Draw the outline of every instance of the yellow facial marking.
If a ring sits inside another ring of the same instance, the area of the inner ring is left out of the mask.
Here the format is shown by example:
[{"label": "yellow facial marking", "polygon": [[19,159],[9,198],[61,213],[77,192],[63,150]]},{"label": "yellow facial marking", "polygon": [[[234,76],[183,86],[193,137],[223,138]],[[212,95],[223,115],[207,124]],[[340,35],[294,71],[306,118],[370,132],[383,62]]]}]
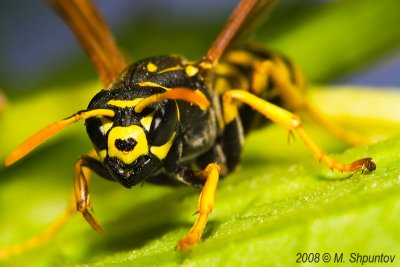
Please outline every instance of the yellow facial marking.
[{"label": "yellow facial marking", "polygon": [[110,120],[104,117],[100,117],[99,119],[100,119],[103,129],[103,133],[105,134],[109,131],[113,124],[114,123]]},{"label": "yellow facial marking", "polygon": [[150,72],[156,72],[157,70],[157,66],[151,62],[150,61],[147,65],[147,70]]},{"label": "yellow facial marking", "polygon": [[[148,153],[148,145],[146,135],[142,128],[136,125],[132,125],[127,127],[116,127],[112,128],[109,134],[108,141],[108,155],[111,157],[115,157],[119,159],[126,164],[130,164],[134,162],[137,158]],[[132,150],[128,151],[123,151],[119,150],[116,146],[116,141],[125,141],[131,138],[136,142]]]},{"label": "yellow facial marking", "polygon": [[199,71],[199,68],[193,65],[188,65],[187,67],[186,65],[185,71],[188,76],[191,77],[195,76]]},{"label": "yellow facial marking", "polygon": [[173,67],[167,68],[159,71],[159,72],[156,73],[159,74],[160,74],[173,71],[182,70],[182,67],[180,66],[175,66]]},{"label": "yellow facial marking", "polygon": [[147,81],[145,82],[141,82],[137,83],[139,86],[144,87],[148,86],[149,87],[156,87],[161,88],[166,90],[170,90],[170,88],[165,87],[159,84],[152,82]]},{"label": "yellow facial marking", "polygon": [[175,138],[176,133],[174,132],[170,139],[164,144],[160,146],[151,146],[150,150],[153,155],[157,156],[160,160],[164,159],[167,155],[172,145]]},{"label": "yellow facial marking", "polygon": [[148,132],[150,129],[151,124],[153,120],[153,118],[155,111],[151,113],[144,117],[140,120],[141,123]]},{"label": "yellow facial marking", "polygon": [[107,104],[122,108],[127,108],[137,106],[135,105],[143,99],[144,98],[137,98],[133,100],[111,100],[107,102]]}]

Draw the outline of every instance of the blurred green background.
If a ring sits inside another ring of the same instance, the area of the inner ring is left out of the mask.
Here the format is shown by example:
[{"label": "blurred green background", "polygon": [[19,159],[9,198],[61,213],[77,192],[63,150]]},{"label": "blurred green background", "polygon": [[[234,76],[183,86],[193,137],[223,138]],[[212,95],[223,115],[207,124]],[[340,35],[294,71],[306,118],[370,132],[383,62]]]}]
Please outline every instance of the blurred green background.
[{"label": "blurred green background", "polygon": [[[324,82],[334,80],[338,82],[362,85],[393,86],[400,86],[399,74],[400,58],[398,27],[399,7],[397,2],[384,0],[379,5],[371,1],[352,0],[341,8],[341,1],[313,0],[284,0],[279,4],[269,20],[258,32],[258,39],[269,46],[288,54],[306,70],[307,76],[313,82]],[[72,35],[61,21],[41,0],[25,2],[1,1],[0,33],[2,40],[0,46],[0,87],[9,94],[22,91],[24,94],[43,89],[49,84],[56,85],[63,83],[73,86],[83,80],[93,80],[96,76]],[[238,1],[227,0],[215,1],[154,0],[148,1],[128,1],[124,0],[108,1],[95,1],[111,25],[120,45],[132,59],[140,59],[147,56],[175,53],[181,54],[193,59],[200,58],[220,29],[233,8]],[[318,62],[327,60],[329,56],[334,58],[334,62],[341,60],[341,65],[336,66],[332,63],[328,70],[315,71],[315,65],[322,67]],[[317,17],[321,19],[317,24],[310,26]]]},{"label": "blurred green background", "polygon": [[[191,215],[195,211],[198,191],[188,187],[174,188],[147,185],[127,190],[96,177],[90,187],[97,217],[107,231],[101,235],[93,232],[80,216],[75,216],[62,232],[47,244],[4,262],[0,262],[0,266],[73,266],[77,264],[129,266],[174,266],[179,264],[189,266],[245,265],[286,266],[295,265],[296,252],[350,252],[398,254],[400,246],[399,159],[399,94],[400,0],[344,0],[338,1],[288,0],[281,2],[251,40],[283,52],[303,69],[310,84],[322,84],[322,90],[311,90],[310,98],[339,122],[367,135],[377,134],[391,138],[381,143],[349,150],[336,156],[341,160],[349,161],[366,156],[373,156],[379,168],[374,174],[362,176],[357,174],[351,179],[332,181],[325,179],[337,177],[313,159],[300,141],[288,145],[285,131],[277,127],[269,127],[250,136],[245,147],[242,168],[221,183],[214,212],[206,230],[204,242],[187,255],[174,252],[174,245],[189,229],[194,219]],[[23,140],[42,127],[86,107],[91,98],[101,87],[94,70],[69,31],[42,1],[8,2],[2,1],[0,21],[0,89],[8,98],[7,108],[0,117],[0,160]],[[14,166],[0,169],[0,247],[23,240],[45,228],[63,209],[72,188],[72,170],[78,155],[90,151],[91,145],[81,124],[71,127]],[[110,22],[121,47],[132,60],[156,55],[175,53],[194,59],[201,58],[217,34],[237,2],[229,0],[217,1],[131,1],[118,0],[114,1],[96,1]],[[341,153],[348,147],[306,120],[306,125],[318,142],[330,153]],[[374,86],[375,90],[347,87],[342,84]],[[339,85],[338,91],[326,84]]]}]

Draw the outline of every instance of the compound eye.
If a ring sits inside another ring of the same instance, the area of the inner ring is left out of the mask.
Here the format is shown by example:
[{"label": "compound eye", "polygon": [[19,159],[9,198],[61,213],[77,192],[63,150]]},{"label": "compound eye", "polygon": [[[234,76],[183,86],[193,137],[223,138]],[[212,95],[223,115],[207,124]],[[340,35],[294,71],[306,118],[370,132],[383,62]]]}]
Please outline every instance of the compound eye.
[{"label": "compound eye", "polygon": [[101,118],[95,117],[94,118],[90,118],[86,120],[86,129],[90,139],[97,150],[103,150],[107,148],[107,140],[106,136],[107,132],[111,127],[113,122],[105,118]]},{"label": "compound eye", "polygon": [[152,122],[150,127],[149,134],[150,144],[153,146],[160,146],[165,144],[172,136],[176,129],[176,125],[178,121],[178,114],[176,104],[172,101],[168,101],[165,106],[161,108],[154,113]]}]

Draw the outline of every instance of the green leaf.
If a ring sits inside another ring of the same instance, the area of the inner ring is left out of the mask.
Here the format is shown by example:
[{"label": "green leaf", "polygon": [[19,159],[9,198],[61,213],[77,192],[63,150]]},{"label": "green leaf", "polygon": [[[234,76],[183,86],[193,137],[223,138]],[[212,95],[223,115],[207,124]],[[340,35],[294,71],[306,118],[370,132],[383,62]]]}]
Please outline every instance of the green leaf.
[{"label": "green leaf", "polygon": [[[322,147],[340,160],[348,162],[367,156],[373,157],[378,167],[374,173],[349,177],[330,172],[326,167],[317,163],[299,140],[288,145],[286,131],[276,126],[271,126],[251,134],[247,139],[241,168],[220,183],[215,206],[201,243],[187,253],[179,253],[174,250],[177,241],[187,233],[193,223],[199,191],[188,187],[161,187],[148,184],[128,190],[97,177],[90,184],[91,196],[97,218],[105,228],[105,234],[96,234],[79,215],[72,218],[62,231],[46,244],[0,263],[1,266],[68,266],[82,264],[89,266],[189,266],[244,265],[285,266],[296,265],[297,253],[343,253],[347,262],[351,252],[366,254],[397,254],[400,247],[400,232],[398,220],[400,213],[400,180],[399,155],[400,145],[398,104],[400,100],[399,94],[393,91],[349,90],[311,91],[310,98],[338,122],[367,135],[390,138],[364,147],[350,149],[305,118],[305,127]],[[303,67],[312,82],[330,79],[363,63],[398,44],[399,32],[396,27],[387,25],[398,25],[398,0],[356,1],[338,1],[334,7],[316,9],[312,12],[286,22],[303,26],[292,30],[275,26],[282,34],[274,35],[271,45],[285,52]],[[80,124],[69,128],[14,166],[0,169],[0,247],[17,243],[41,231],[64,209],[73,187],[72,176],[74,163],[79,155],[91,150],[91,146]],[[34,95],[28,94],[11,102],[0,118],[0,161],[20,142],[45,125],[85,108],[99,87],[99,83],[89,83],[71,88],[49,87]],[[182,51],[201,48],[194,38]],[[331,32],[348,24],[355,32]],[[135,53],[140,54],[149,44],[142,41]],[[151,37],[151,46],[161,47],[154,33]],[[383,36],[370,41],[368,36]],[[69,77],[75,69],[64,73]],[[344,12],[351,17],[340,18]],[[347,40],[337,44],[333,40]]]},{"label": "green leaf", "polygon": [[[326,105],[323,111],[367,133],[378,125],[385,133],[397,134],[391,138],[368,146],[350,149],[334,156],[346,163],[367,156],[373,157],[378,167],[375,172],[363,175],[357,173],[350,177],[331,172],[324,166],[318,164],[300,141],[288,144],[286,131],[276,126],[271,126],[251,134],[247,140],[240,169],[220,182],[215,208],[207,225],[202,242],[187,253],[180,253],[174,250],[177,241],[187,233],[195,219],[191,214],[195,211],[199,191],[188,187],[162,187],[148,184],[128,190],[95,176],[90,188],[97,219],[105,226],[105,232],[101,234],[93,232],[80,216],[75,216],[58,235],[43,246],[27,251],[4,262],[4,266],[25,266],[28,258],[31,266],[57,266],[83,264],[90,266],[173,266],[181,264],[185,266],[222,265],[232,266],[243,265],[275,265],[282,266],[295,265],[297,253],[309,252],[318,253],[343,253],[346,261],[352,252],[364,254],[397,254],[400,247],[400,228],[398,222],[400,211],[400,173],[399,158],[400,140],[397,115],[393,120],[382,121],[377,118],[390,117],[393,113],[400,98],[398,93],[389,91],[372,92],[339,89],[312,91],[310,98],[317,103],[323,103],[328,97],[332,106]],[[77,153],[88,152],[90,145],[80,125],[67,130],[62,135],[10,168],[2,169],[0,173],[0,209],[2,213],[0,224],[0,245],[13,244],[43,230],[64,208],[72,187],[72,172]],[[27,110],[38,112],[47,105],[50,119],[46,117],[34,123],[27,123],[26,135],[57,117],[60,107],[56,105],[48,105],[68,96],[67,91],[57,91],[47,99],[44,94],[11,106],[3,116],[0,126],[3,131],[1,158],[24,137],[15,137],[13,130],[6,126]],[[334,139],[313,124],[305,122],[305,127],[322,147],[331,152],[343,151],[344,145]],[[360,98],[368,105],[373,102],[375,108],[386,105],[387,109],[375,109],[373,116],[359,114],[359,106],[352,105],[354,97]],[[78,94],[76,106],[85,103],[85,97]],[[334,107],[336,103],[348,108],[339,112]],[[67,107],[74,110],[78,107]]]}]

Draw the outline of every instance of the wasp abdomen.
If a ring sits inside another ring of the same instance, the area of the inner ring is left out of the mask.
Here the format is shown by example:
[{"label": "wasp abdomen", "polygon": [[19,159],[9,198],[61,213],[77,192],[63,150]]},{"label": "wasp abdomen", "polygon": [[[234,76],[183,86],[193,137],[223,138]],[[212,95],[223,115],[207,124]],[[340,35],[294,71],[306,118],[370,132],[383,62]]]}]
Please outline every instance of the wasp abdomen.
[{"label": "wasp abdomen", "polygon": [[[227,90],[238,89],[248,91],[257,96],[269,102],[287,109],[293,110],[285,97],[285,92],[282,92],[282,86],[276,84],[276,76],[280,77],[279,79],[286,82],[301,92],[304,88],[304,82],[303,77],[299,69],[286,58],[280,54],[269,51],[261,47],[255,46],[245,46],[245,47],[227,51],[225,55],[221,58],[221,62],[215,67],[215,74],[214,85],[217,91],[221,94]],[[265,125],[267,121],[265,118],[248,106],[242,105],[239,111],[241,121],[242,121],[244,132],[247,133],[252,129],[258,128]]]}]

